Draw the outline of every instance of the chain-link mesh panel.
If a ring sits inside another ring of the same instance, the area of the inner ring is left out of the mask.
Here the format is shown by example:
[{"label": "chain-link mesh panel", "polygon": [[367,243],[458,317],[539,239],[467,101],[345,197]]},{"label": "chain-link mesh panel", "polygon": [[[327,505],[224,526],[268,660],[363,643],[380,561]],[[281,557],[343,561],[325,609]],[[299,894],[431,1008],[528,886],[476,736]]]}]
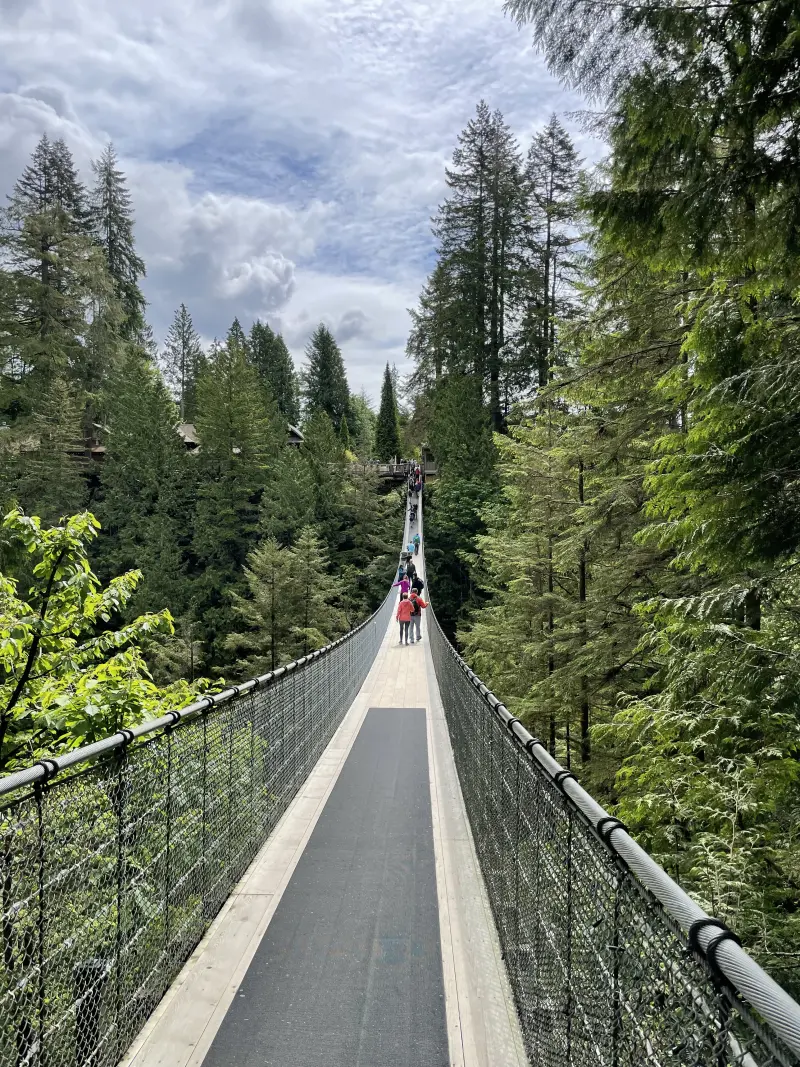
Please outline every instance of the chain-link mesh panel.
[{"label": "chain-link mesh panel", "polygon": [[369,622],[319,655],[262,680],[247,691],[137,743],[120,745],[101,759],[0,798],[0,1067],[112,1067],[120,1060],[319,759],[365,679],[384,636],[396,599],[391,594]]},{"label": "chain-link mesh panel", "polygon": [[659,901],[637,880],[568,795],[525,748],[514,731],[506,729],[433,618],[429,629],[432,653],[464,800],[516,1003],[528,1056],[535,1067],[779,1067],[796,1067],[800,1060],[757,1016],[707,960],[689,948],[688,940]]}]

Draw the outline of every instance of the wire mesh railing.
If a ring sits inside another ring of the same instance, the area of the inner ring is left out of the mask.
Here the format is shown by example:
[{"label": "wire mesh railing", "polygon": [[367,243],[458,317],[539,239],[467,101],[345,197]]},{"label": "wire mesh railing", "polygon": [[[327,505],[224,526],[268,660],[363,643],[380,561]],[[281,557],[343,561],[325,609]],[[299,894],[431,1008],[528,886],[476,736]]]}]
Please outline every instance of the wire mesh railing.
[{"label": "wire mesh railing", "polygon": [[314,767],[364,681],[385,634],[395,600],[391,593],[373,616],[346,637],[296,663],[57,760],[48,760],[0,780],[0,1067],[110,1067],[120,1060]]},{"label": "wire mesh railing", "polygon": [[607,814],[521,725],[464,664],[429,611],[431,650],[468,817],[492,908],[530,1062],[540,1067],[796,1067],[800,1062],[800,1007],[740,948],[733,934],[721,923],[708,917],[628,835],[620,822]]}]

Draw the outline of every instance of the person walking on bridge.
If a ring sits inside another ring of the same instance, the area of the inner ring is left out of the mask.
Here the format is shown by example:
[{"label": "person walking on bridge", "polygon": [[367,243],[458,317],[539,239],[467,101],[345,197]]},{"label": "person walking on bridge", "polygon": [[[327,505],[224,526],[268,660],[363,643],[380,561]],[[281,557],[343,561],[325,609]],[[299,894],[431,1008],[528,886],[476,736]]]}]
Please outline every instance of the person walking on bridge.
[{"label": "person walking on bridge", "polygon": [[415,593],[420,594],[424,588],[424,580],[417,573],[411,583],[411,588]]},{"label": "person walking on bridge", "polygon": [[401,598],[408,595],[410,587],[410,581],[408,577],[404,575],[404,576],[400,578],[393,584],[392,588],[399,587],[401,591]]},{"label": "person walking on bridge", "polygon": [[411,602],[408,597],[407,593],[403,592],[398,606],[396,618],[400,625],[400,644],[404,644],[404,638],[407,646],[409,642],[409,629],[411,621],[413,609]]},{"label": "person walking on bridge", "polygon": [[412,583],[416,575],[416,567],[412,559],[408,559],[406,566],[406,575]]},{"label": "person walking on bridge", "polygon": [[409,596],[409,600],[413,606],[411,617],[411,643],[415,643],[415,634],[417,643],[421,641],[421,626],[422,610],[427,608],[428,604],[424,601],[418,593],[412,592]]},{"label": "person walking on bridge", "polygon": [[[419,533],[416,533],[413,538],[414,550],[414,554],[418,556],[421,540]],[[409,576],[413,578],[413,575]]]}]

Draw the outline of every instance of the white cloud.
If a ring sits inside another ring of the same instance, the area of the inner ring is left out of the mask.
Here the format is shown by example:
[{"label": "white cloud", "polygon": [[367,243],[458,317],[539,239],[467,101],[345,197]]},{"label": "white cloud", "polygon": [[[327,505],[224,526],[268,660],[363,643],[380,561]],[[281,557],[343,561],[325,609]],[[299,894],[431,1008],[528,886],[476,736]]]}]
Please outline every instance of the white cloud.
[{"label": "white cloud", "polygon": [[[176,305],[185,300],[205,337],[224,334],[233,318],[264,317],[284,328],[296,356],[321,318],[339,332],[354,387],[377,391],[385,359],[402,362],[408,316],[431,259],[430,217],[444,192],[444,170],[458,134],[481,97],[502,111],[524,139],[554,111],[574,111],[581,102],[550,79],[526,36],[503,17],[501,0],[140,0],[132,5],[101,0],[0,0],[0,74],[0,193],[9,190],[42,132],[66,138],[84,175],[105,141],[113,138],[130,181],[137,215],[137,239],[149,269],[145,288],[156,333],[163,336]],[[579,138],[580,150],[597,155],[596,144]]]}]

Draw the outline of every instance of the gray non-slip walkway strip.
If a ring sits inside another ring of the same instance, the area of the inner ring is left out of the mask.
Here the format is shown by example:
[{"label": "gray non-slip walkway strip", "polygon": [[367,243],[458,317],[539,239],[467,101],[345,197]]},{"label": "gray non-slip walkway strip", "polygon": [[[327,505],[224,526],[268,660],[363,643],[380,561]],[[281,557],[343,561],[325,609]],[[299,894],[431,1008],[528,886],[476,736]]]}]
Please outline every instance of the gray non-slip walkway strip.
[{"label": "gray non-slip walkway strip", "polygon": [[374,708],[369,711],[337,781],[245,977],[204,1061],[204,1067],[448,1067],[448,1052],[432,828],[425,710]]}]

